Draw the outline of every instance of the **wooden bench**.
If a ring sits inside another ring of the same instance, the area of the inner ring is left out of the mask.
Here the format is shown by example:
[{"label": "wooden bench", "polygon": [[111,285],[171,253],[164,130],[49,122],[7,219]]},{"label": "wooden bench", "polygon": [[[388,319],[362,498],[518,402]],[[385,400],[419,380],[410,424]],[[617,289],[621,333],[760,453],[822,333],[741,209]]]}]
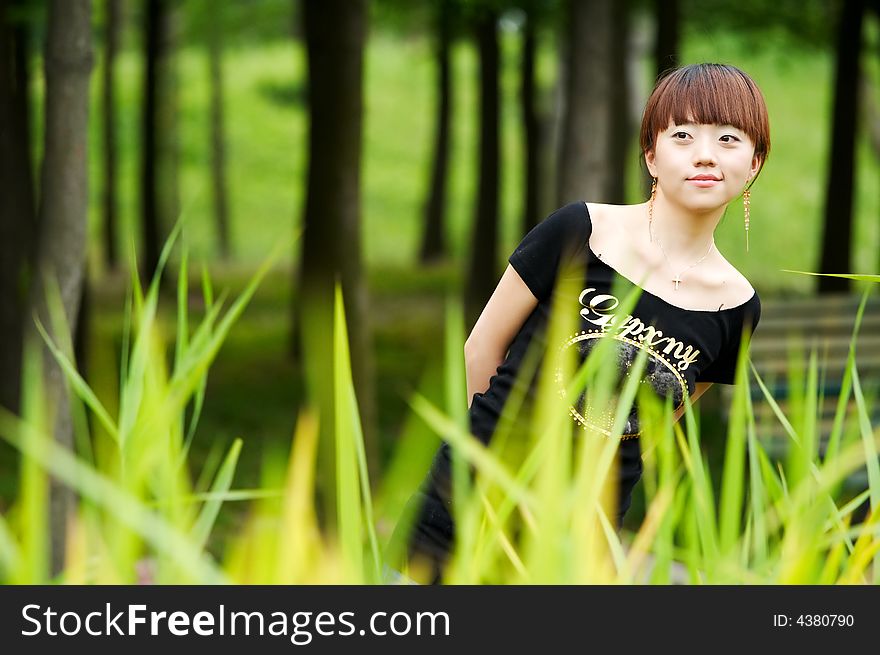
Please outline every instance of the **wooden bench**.
[{"label": "wooden bench", "polygon": [[[861,298],[860,294],[829,294],[809,298],[789,299],[762,299],[762,317],[751,343],[751,358],[757,371],[784,413],[791,420],[789,389],[797,380],[789,378],[793,357],[801,380],[805,385],[812,347],[816,349],[818,368],[818,396],[825,395],[821,406],[817,405],[819,453],[824,454],[833,423],[857,311]],[[880,425],[880,403],[872,403],[880,386],[880,296],[873,290],[867,302],[856,342],[856,366],[873,427]],[[756,420],[757,435],[770,456],[775,459],[782,458],[792,441],[776,416],[757,382],[752,380],[750,391]],[[847,487],[867,489],[867,475],[864,469],[847,479]],[[733,387],[726,386],[723,391],[722,411],[728,411]],[[846,417],[855,417],[855,401],[851,391]]]}]

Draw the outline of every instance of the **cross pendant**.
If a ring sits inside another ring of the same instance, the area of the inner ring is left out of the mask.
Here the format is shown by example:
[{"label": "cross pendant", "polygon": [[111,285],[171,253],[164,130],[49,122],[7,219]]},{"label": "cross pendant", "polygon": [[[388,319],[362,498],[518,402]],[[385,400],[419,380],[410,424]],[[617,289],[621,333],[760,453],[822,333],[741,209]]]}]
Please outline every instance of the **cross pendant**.
[{"label": "cross pendant", "polygon": [[673,280],[675,287],[674,285],[674,290],[678,290],[679,285],[682,281],[679,276],[676,276]]}]

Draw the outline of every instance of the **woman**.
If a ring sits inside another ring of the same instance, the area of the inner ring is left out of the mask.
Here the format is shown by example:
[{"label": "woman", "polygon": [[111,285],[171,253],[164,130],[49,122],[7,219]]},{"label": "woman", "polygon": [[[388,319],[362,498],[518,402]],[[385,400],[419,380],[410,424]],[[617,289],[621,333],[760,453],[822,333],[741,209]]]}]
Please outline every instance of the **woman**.
[{"label": "woman", "polygon": [[[648,202],[632,205],[614,205],[577,201],[560,208],[530,231],[509,258],[509,265],[466,341],[465,350],[471,432],[488,444],[527,348],[535,339],[543,339],[552,298],[580,314],[580,330],[565,342],[584,356],[600,338],[614,338],[622,362],[632,362],[641,349],[648,353],[644,379],[661,396],[673,395],[676,422],[684,412],[684,395],[695,401],[714,383],[732,384],[741,340],[755,330],[760,317],[760,298],[746,278],[729,263],[715,247],[713,234],[730,201],[742,195],[746,248],[748,244],[750,188],[769,154],[769,119],[761,92],[745,72],[728,65],[696,64],[671,71],[659,80],[646,104],[639,141],[653,184]],[[409,543],[409,555],[428,559],[433,565],[433,583],[439,581],[454,539],[451,509],[449,445],[444,443],[435,457],[429,476],[410,502],[418,505],[417,518]],[[632,489],[642,472],[637,411],[633,407],[619,447],[618,529],[630,504]],[[609,292],[615,276],[643,289],[633,310],[625,317],[614,311],[621,300]],[[568,270],[578,270],[583,286],[576,297],[555,298],[554,290]],[[569,409],[574,421],[604,433],[611,426],[576,403]]]}]

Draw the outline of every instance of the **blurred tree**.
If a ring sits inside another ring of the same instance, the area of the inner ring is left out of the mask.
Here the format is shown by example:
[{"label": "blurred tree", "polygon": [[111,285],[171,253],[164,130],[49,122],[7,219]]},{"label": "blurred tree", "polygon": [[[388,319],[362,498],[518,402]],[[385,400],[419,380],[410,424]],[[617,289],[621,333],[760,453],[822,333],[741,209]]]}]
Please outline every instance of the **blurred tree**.
[{"label": "blurred tree", "polygon": [[538,18],[536,0],[529,0],[523,3],[524,18],[521,63],[521,78],[519,98],[523,125],[524,153],[524,186],[523,211],[521,223],[521,231],[524,235],[537,224],[541,210],[539,197],[540,183],[540,165],[541,121],[538,113],[536,93],[536,76],[537,26]]},{"label": "blurred tree", "polygon": [[705,37],[719,31],[738,36],[745,49],[760,48],[765,46],[768,39],[772,39],[785,48],[828,49],[834,46],[834,15],[841,0],[799,0],[795,2],[767,2],[763,0],[715,0],[708,2],[701,0],[677,0],[684,27],[688,36]]},{"label": "blurred tree", "polygon": [[608,107],[610,113],[608,141],[606,145],[608,174],[606,178],[608,202],[623,204],[626,200],[627,159],[636,129],[630,120],[629,101],[630,86],[627,80],[627,70],[630,12],[629,8],[631,0],[616,0],[612,5],[611,16],[610,69],[606,73],[611,80]]},{"label": "blurred tree", "polygon": [[500,105],[499,82],[499,46],[497,32],[498,12],[494,2],[473,6],[474,24],[479,56],[480,83],[480,137],[479,146],[478,185],[465,296],[465,312],[468,331],[472,328],[497,284],[499,179],[500,175],[499,111]]},{"label": "blurred tree", "polygon": [[599,202],[624,203],[625,173],[625,159],[632,132],[628,123],[627,84],[617,83],[625,78],[625,49],[629,2],[609,0],[567,0],[566,37],[562,53],[564,64],[565,93],[557,179],[557,205],[583,199]]},{"label": "blurred tree", "polygon": [[440,260],[446,256],[445,227],[446,197],[450,148],[450,132],[452,96],[450,50],[453,37],[455,15],[458,13],[456,0],[440,0],[435,5],[435,18],[436,26],[434,30],[436,41],[435,49],[437,66],[436,90],[437,110],[433,159],[431,173],[429,193],[424,208],[424,228],[420,252],[420,262],[425,263]]},{"label": "blurred tree", "polygon": [[[31,298],[37,315],[56,343],[71,344],[72,335],[57,334],[48,316],[45,292],[46,282],[57,285],[68,325],[76,326],[84,278],[86,246],[88,196],[87,178],[89,79],[92,66],[90,0],[50,0],[46,49],[44,60],[46,89],[45,104],[44,156],[41,174],[37,274],[32,281]],[[64,375],[46,349],[44,355],[48,425],[54,425],[54,438],[65,447],[73,448],[72,422]],[[50,493],[51,531],[51,564],[53,572],[62,570],[66,535],[66,518],[72,497],[70,490],[53,480]],[[31,338],[38,339],[36,333],[31,331]]]},{"label": "blurred tree", "polygon": [[524,236],[540,220],[544,213],[543,189],[549,174],[544,170],[545,152],[553,114],[543,109],[542,95],[537,77],[536,62],[539,49],[539,33],[543,27],[557,17],[559,7],[557,0],[525,0],[519,4],[524,16],[520,70],[521,78],[519,98],[523,129],[524,172],[523,185],[523,212],[521,222],[521,231]]},{"label": "blurred tree", "polygon": [[658,79],[664,71],[680,66],[680,27],[679,0],[654,0],[654,13],[656,25],[656,36],[654,54]]},{"label": "blurred tree", "polygon": [[[339,281],[343,291],[353,379],[360,413],[371,481],[378,479],[375,396],[367,292],[361,254],[361,202],[360,173],[362,146],[363,89],[363,63],[367,24],[366,0],[303,0],[302,7],[308,59],[308,92],[309,114],[308,172],[298,277],[299,302],[294,307],[294,339],[302,342],[295,350],[302,354],[310,400],[320,411],[321,476],[327,481],[335,480],[335,408],[333,390],[333,336],[334,284]],[[323,484],[325,517],[331,523],[335,516],[335,489],[333,484]]]},{"label": "blurred tree", "polygon": [[[368,5],[370,23],[375,29],[394,34],[404,38],[419,37],[424,36],[427,25],[436,25],[438,5],[443,0],[371,0]],[[452,0],[460,10],[474,0]]]},{"label": "blurred tree", "polygon": [[178,215],[176,119],[176,77],[174,67],[174,49],[176,19],[173,0],[146,0],[145,33],[145,54],[144,99],[142,119],[142,212],[141,221],[143,248],[141,265],[144,282],[148,283],[155,272],[166,232]]},{"label": "blurred tree", "polygon": [[211,169],[212,177],[211,186],[213,194],[215,223],[219,248],[222,258],[228,260],[232,255],[228,211],[228,189],[225,165],[224,111],[222,61],[223,55],[223,37],[224,31],[222,19],[224,3],[211,3],[208,9],[209,19],[209,70],[211,97]]},{"label": "blurred tree", "polygon": [[17,412],[19,408],[23,320],[27,289],[28,265],[32,261],[36,234],[36,222],[31,158],[28,53],[28,30],[24,0],[0,0],[0,405]]},{"label": "blurred tree", "polygon": [[557,123],[555,113],[550,107],[560,96],[557,79],[553,79],[551,89],[542,88],[537,66],[542,43],[551,43],[555,48],[564,2],[560,0],[514,0],[510,3],[501,3],[507,9],[501,21],[516,24],[521,32],[519,69],[520,81],[518,98],[520,115],[522,121],[523,159],[521,234],[525,234],[545,216],[549,195],[546,188],[554,179],[556,162],[552,155]]},{"label": "blurred tree", "polygon": [[104,229],[103,234],[105,263],[109,269],[116,269],[118,265],[117,238],[118,207],[117,194],[117,158],[116,115],[114,69],[118,50],[121,21],[121,0],[105,0],[105,52],[102,85],[102,109],[103,117],[101,122],[103,141],[103,158],[104,178],[102,202],[103,206]]},{"label": "blurred tree", "polygon": [[[855,144],[858,121],[860,62],[863,18],[866,4],[864,0],[850,0],[842,3],[838,25],[830,157],[827,175],[824,218],[819,272],[838,273],[852,271],[853,198],[856,160],[855,153]],[[817,289],[819,293],[846,292],[850,289],[849,279],[819,276]]]}]

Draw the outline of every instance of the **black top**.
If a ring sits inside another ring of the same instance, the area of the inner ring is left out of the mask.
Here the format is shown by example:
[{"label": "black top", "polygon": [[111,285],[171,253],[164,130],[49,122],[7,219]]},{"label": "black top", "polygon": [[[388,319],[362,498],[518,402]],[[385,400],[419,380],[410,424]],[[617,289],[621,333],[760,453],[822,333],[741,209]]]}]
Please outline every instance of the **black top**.
[{"label": "black top", "polygon": [[[509,258],[509,262],[540,302],[525,322],[511,344],[507,358],[490,379],[487,392],[474,394],[470,412],[471,428],[476,437],[490,437],[526,351],[535,338],[543,340],[558,273],[563,271],[559,281],[586,274],[583,286],[578,285],[576,295],[557,300],[581,315],[580,330],[570,338],[583,356],[589,351],[597,338],[615,338],[621,355],[629,362],[634,361],[639,349],[648,349],[648,360],[645,378],[660,396],[672,395],[675,409],[684,403],[684,386],[692,395],[696,382],[734,383],[736,361],[744,326],[753,332],[760,318],[761,303],[756,291],[746,303],[717,311],[684,309],[643,290],[631,315],[622,316],[614,309],[622,299],[610,294],[615,277],[629,288],[636,286],[599,258],[589,247],[592,226],[586,202],[573,202],[555,211],[527,234]],[[634,411],[631,425],[627,425],[624,434],[638,435],[638,422]]]},{"label": "black top", "polygon": [[[550,348],[577,347],[581,362],[599,339],[615,339],[621,365],[631,363],[643,348],[648,356],[643,378],[660,397],[672,395],[675,409],[684,404],[684,389],[693,394],[696,382],[734,383],[736,359],[745,328],[747,336],[754,331],[760,318],[761,304],[757,292],[744,304],[715,311],[681,308],[643,290],[630,314],[614,311],[623,298],[612,294],[613,282],[630,291],[635,286],[598,257],[589,247],[592,225],[586,202],[573,202],[557,210],[527,233],[508,260],[539,301],[509,346],[507,357],[490,379],[486,392],[474,394],[469,412],[471,432],[488,444],[528,348],[537,344],[543,354]],[[422,552],[439,558],[449,549],[453,528],[449,511],[450,462],[448,444],[441,445],[429,475],[416,498],[422,505],[411,544]],[[620,451],[622,483],[618,524],[630,503],[629,492],[642,473],[638,442],[639,422],[635,403],[623,431]],[[579,329],[559,344],[546,344],[546,331],[551,301],[580,315]],[[612,411],[600,417],[593,411],[587,419],[582,395],[568,413],[586,429],[588,420],[601,431],[611,427]],[[576,289],[566,297],[557,292],[557,277],[560,289]],[[529,394],[534,393],[534,377],[529,386]],[[564,280],[578,284],[563,285]]]}]

